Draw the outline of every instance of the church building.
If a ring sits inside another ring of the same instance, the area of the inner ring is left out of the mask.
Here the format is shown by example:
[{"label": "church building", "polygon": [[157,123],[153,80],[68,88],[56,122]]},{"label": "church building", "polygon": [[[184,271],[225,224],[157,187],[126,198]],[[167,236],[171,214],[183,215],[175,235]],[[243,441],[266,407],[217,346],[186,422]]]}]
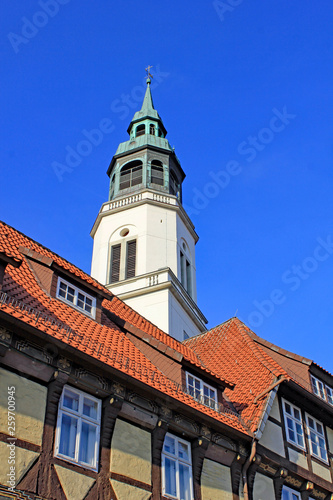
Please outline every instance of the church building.
[{"label": "church building", "polygon": [[286,350],[259,337],[235,316],[207,331],[205,318],[196,302],[195,244],[199,241],[193,225],[182,205],[182,184],[185,174],[173,149],[166,138],[166,128],[154,107],[149,79],[141,110],[136,112],[128,128],[129,139],[119,145],[108,169],[110,181],[109,199],[101,207],[91,233],[94,240],[91,276],[54,252],[4,222],[0,225],[0,500],[333,500],[333,376],[313,361]]},{"label": "church building", "polygon": [[205,331],[207,321],[197,305],[195,253],[195,246],[198,240],[193,224],[182,206],[182,185],[185,175],[177,155],[166,138],[167,132],[162,120],[154,107],[150,87],[151,81],[148,77],[146,91],[141,110],[136,112],[128,128],[129,139],[119,145],[107,171],[110,180],[109,199],[101,208],[91,232],[94,242],[91,275],[134,309],[166,332],[181,341]]}]

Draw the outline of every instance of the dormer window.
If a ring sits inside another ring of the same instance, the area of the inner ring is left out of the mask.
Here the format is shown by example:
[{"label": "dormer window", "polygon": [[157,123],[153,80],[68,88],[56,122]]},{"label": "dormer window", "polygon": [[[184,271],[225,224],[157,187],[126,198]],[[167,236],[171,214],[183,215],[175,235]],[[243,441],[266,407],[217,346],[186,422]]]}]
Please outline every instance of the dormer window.
[{"label": "dormer window", "polygon": [[77,287],[59,277],[58,280],[57,293],[57,297],[61,300],[69,304],[84,313],[91,317],[95,318],[96,310],[96,299]]},{"label": "dormer window", "polygon": [[137,125],[136,132],[136,137],[140,136],[145,134],[145,126],[146,125],[142,124],[138,126]]},{"label": "dormer window", "polygon": [[320,380],[312,375],[310,375],[312,387],[314,394],[315,394],[322,399],[326,401],[331,405],[333,406],[333,389],[327,385],[325,384]]},{"label": "dormer window", "polygon": [[213,409],[217,410],[218,408],[217,390],[203,381],[199,378],[187,372],[186,373],[186,387],[189,394],[195,399],[199,402]]}]

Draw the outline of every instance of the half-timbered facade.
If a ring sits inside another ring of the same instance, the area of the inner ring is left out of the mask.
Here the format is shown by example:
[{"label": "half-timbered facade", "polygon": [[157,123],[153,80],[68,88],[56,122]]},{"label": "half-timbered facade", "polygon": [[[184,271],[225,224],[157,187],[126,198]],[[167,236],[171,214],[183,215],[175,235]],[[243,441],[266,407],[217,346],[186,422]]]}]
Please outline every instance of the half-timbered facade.
[{"label": "half-timbered facade", "polygon": [[211,330],[181,343],[166,334],[142,317],[95,280],[51,251],[5,224],[0,224],[0,352],[1,402],[0,455],[0,498],[72,500],[177,499],[196,500],[241,499],[333,499],[332,473],[333,428],[332,376],[314,363],[270,345],[250,331],[242,322],[234,318]]}]

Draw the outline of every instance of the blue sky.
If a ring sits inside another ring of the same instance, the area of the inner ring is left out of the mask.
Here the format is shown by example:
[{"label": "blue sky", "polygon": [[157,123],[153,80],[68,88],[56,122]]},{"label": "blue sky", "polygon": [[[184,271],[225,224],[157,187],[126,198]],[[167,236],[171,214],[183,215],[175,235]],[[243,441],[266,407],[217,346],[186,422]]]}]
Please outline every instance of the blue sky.
[{"label": "blue sky", "polygon": [[[312,359],[332,372],[333,191],[332,154],[332,3],[325,1],[229,0],[217,2],[153,1],[27,0],[3,4],[0,43],[2,71],[1,105],[1,219],[47,246],[89,273],[93,243],[89,233],[102,202],[107,201],[108,189],[107,167],[119,143],[127,139],[126,129],[134,113],[141,105],[146,66],[152,64],[155,75],[152,91],[155,105],[168,131],[168,138],[176,152],[187,175],[183,188],[183,200],[200,236],[196,255],[198,303],[212,327],[236,314],[258,334],[267,340]],[[96,142],[85,149],[81,142],[90,138]],[[89,135],[93,129],[100,129],[100,134]]]}]

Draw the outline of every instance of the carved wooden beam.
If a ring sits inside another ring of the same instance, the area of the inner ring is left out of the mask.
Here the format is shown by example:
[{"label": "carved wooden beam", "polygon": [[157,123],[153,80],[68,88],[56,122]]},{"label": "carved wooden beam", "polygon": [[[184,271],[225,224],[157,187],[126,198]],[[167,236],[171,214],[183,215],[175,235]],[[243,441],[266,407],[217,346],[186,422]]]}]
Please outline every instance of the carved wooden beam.
[{"label": "carved wooden beam", "polygon": [[203,437],[199,437],[192,445],[192,452],[193,462],[192,466],[193,472],[194,494],[194,498],[197,500],[201,500],[201,476],[203,465],[203,463],[209,443],[209,440]]},{"label": "carved wooden beam", "polygon": [[152,433],[152,495],[151,500],[160,500],[161,496],[162,489],[161,470],[161,457],[162,451],[165,435],[168,429],[168,423],[160,419]]},{"label": "carved wooden beam", "polygon": [[94,500],[98,498],[100,500],[108,500],[111,498],[117,498],[110,482],[110,466],[111,446],[111,442],[117,417],[123,405],[123,399],[115,396],[112,396],[103,401],[101,429],[100,454],[100,470],[97,479],[95,483],[84,500]]}]

